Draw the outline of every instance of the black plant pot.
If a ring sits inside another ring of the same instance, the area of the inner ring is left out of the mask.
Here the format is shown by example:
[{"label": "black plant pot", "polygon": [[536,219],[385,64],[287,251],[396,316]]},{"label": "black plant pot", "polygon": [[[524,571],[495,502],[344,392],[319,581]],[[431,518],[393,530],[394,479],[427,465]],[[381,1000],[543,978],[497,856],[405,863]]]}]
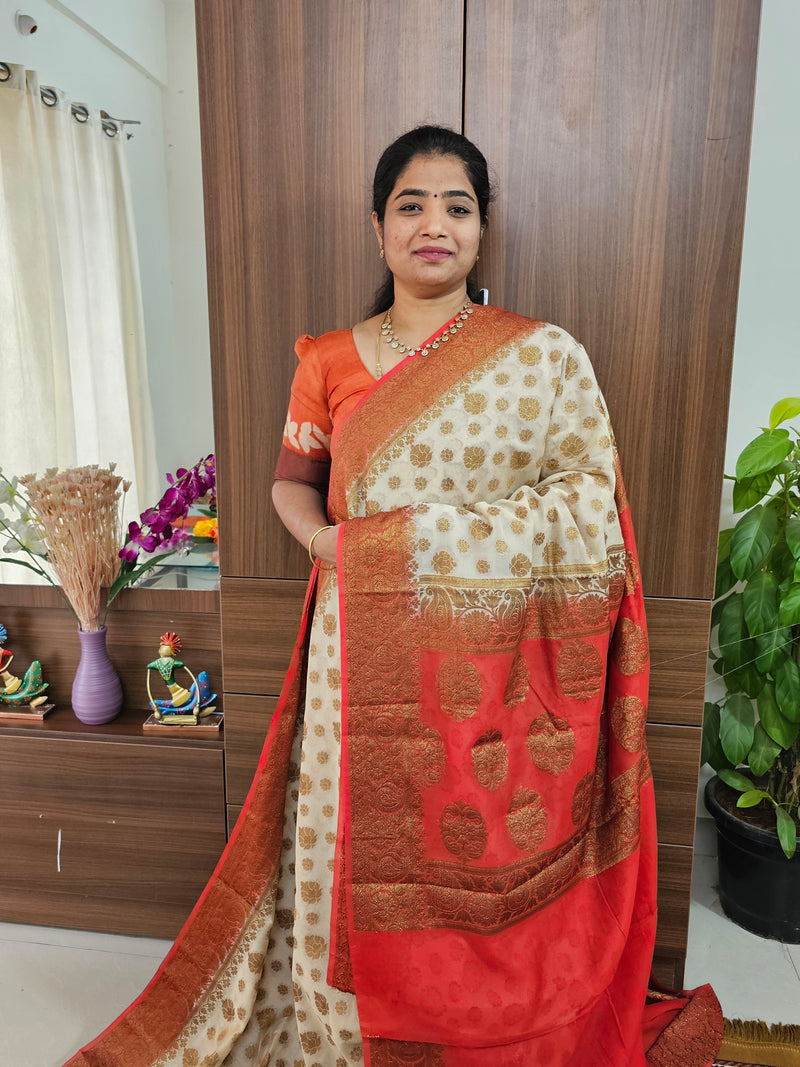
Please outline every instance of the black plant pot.
[{"label": "black plant pot", "polygon": [[783,853],[776,833],[748,824],[726,810],[717,799],[717,787],[727,788],[716,775],[707,784],[705,790],[705,804],[717,824],[720,899],[725,914],[740,926],[761,936],[793,944],[800,944],[800,851],[790,861]]}]

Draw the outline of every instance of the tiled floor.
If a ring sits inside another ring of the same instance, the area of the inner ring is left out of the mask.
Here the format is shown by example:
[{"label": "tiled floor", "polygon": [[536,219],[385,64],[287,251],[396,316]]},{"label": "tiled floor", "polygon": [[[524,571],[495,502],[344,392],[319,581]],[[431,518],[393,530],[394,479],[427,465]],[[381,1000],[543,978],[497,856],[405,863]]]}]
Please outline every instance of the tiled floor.
[{"label": "tiled floor", "polygon": [[[4,1067],[60,1067],[70,1055],[100,1031],[142,991],[170,946],[169,942],[49,928],[0,924],[0,1064]],[[758,938],[735,926],[722,915],[714,885],[716,878],[713,826],[703,819],[698,834],[686,975],[687,988],[711,980],[728,1016],[800,1024],[800,945],[788,946]]]}]

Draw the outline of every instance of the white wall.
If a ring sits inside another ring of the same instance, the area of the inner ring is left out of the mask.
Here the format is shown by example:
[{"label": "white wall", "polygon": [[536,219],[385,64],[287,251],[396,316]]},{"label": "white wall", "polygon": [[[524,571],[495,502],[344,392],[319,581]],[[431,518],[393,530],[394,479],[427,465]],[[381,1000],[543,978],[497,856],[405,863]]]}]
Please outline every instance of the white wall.
[{"label": "white wall", "polygon": [[[725,472],[732,475],[739,451],[766,426],[772,404],[783,396],[800,395],[800,126],[800,61],[797,54],[800,37],[800,2],[796,0],[763,0],[750,168],[746,212],[741,279],[737,315]],[[729,482],[724,490],[721,528],[731,525]]]},{"label": "white wall", "polygon": [[[37,70],[41,83],[57,86],[73,100],[103,109],[116,118],[141,120],[127,146],[138,241],[150,383],[157,437],[157,455],[164,486],[164,475],[213,451],[204,241],[194,29],[193,0],[70,0],[0,0],[0,59]],[[16,31],[14,16],[17,8],[37,19],[38,32],[25,38]]]}]

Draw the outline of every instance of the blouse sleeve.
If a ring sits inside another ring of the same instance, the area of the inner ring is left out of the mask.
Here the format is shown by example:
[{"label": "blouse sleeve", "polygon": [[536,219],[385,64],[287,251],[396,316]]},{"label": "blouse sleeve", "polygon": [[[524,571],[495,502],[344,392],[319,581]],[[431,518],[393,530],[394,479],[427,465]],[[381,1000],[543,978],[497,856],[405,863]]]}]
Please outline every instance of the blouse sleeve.
[{"label": "blouse sleeve", "polygon": [[288,480],[310,485],[327,496],[330,468],[330,444],[332,425],[328,404],[327,387],[321,368],[316,342],[310,335],[303,335],[296,343],[295,350],[300,362],[293,379],[281,450],[275,474],[275,481]]}]

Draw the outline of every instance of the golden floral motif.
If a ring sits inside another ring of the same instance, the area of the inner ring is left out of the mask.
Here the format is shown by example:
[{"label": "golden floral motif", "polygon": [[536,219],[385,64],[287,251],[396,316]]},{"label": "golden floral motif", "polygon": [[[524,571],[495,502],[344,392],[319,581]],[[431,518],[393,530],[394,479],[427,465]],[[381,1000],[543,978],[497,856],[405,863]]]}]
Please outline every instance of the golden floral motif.
[{"label": "golden floral motif", "polygon": [[559,362],[562,358],[562,354],[561,350],[557,349],[552,349],[549,354],[550,362],[554,364]]},{"label": "golden floral motif", "polygon": [[486,457],[484,448],[478,446],[470,446],[464,449],[464,463],[468,470],[476,470],[483,466]]},{"label": "golden floral motif", "polygon": [[523,701],[527,695],[530,683],[527,664],[521,652],[517,651],[511,664],[503,695],[503,704],[509,711]]},{"label": "golden floral motif", "polygon": [[448,463],[453,461],[454,454],[452,449],[447,448],[442,450],[440,454],[441,461]]},{"label": "golden floral motif", "polygon": [[520,417],[526,421],[533,421],[538,418],[541,410],[541,406],[539,400],[534,397],[521,397],[518,402],[518,409]]},{"label": "golden floral motif", "polygon": [[548,710],[531,722],[528,732],[526,743],[531,760],[537,768],[556,777],[570,766],[574,757],[576,744],[573,730],[565,719],[553,716]]},{"label": "golden floral motif", "polygon": [[579,368],[578,364],[574,357],[570,353],[567,357],[565,367],[565,373],[564,375],[567,380],[571,379],[577,372]]},{"label": "golden floral motif", "polygon": [[618,668],[624,675],[629,676],[641,673],[645,668],[648,662],[649,650],[647,635],[632,619],[624,618],[615,632],[612,651],[614,661]]},{"label": "golden floral motif", "polygon": [[458,723],[474,717],[482,700],[482,685],[480,673],[475,665],[459,656],[450,656],[442,661],[437,674],[437,688],[442,711]]},{"label": "golden floral motif", "polygon": [[464,407],[466,412],[473,415],[480,414],[486,410],[487,406],[487,399],[485,395],[480,393],[469,393],[464,398]]},{"label": "golden floral motif", "polygon": [[554,507],[547,510],[546,516],[547,520],[552,523],[557,522],[559,518],[559,513],[558,508]]},{"label": "golden floral motif", "polygon": [[588,523],[586,526],[586,532],[588,536],[593,538],[597,537],[599,532],[599,528],[596,524],[592,523]]},{"label": "golden floral motif", "polygon": [[532,790],[521,788],[514,793],[506,818],[506,824],[511,839],[518,849],[525,851],[535,851],[545,839],[547,827],[547,816],[541,796]]},{"label": "golden floral motif", "polygon": [[452,491],[455,487],[455,481],[451,478],[447,477],[442,479],[441,487],[444,492],[448,492]]},{"label": "golden floral motif", "polygon": [[491,729],[480,736],[473,744],[471,754],[474,773],[479,784],[484,788],[491,791],[497,788],[505,781],[508,771],[508,752],[500,731],[496,729]]},{"label": "golden floral motif", "polygon": [[543,550],[543,557],[545,562],[551,565],[557,565],[566,555],[565,549],[557,542],[548,542]]},{"label": "golden floral motif", "polygon": [[584,439],[577,435],[571,432],[565,437],[560,446],[560,451],[566,458],[571,459],[579,457],[586,449],[586,443]]},{"label": "golden floral motif", "polygon": [[582,703],[586,703],[600,692],[604,675],[604,665],[601,657],[595,646],[583,641],[573,641],[564,645],[559,652],[557,660],[556,673],[558,681],[565,695]]},{"label": "golden floral motif", "polygon": [[620,745],[627,751],[633,753],[639,752],[643,748],[646,713],[646,704],[634,695],[616,698],[611,710],[610,720],[613,733]]},{"label": "golden floral motif", "polygon": [[523,577],[529,573],[531,569],[531,562],[528,556],[522,553],[518,553],[513,556],[510,562],[510,573],[516,577]]},{"label": "golden floral motif", "polygon": [[427,444],[416,444],[411,447],[410,452],[410,459],[412,464],[419,468],[425,467],[429,465],[433,457],[432,449]]},{"label": "golden floral motif", "polygon": [[509,406],[509,401],[502,397],[496,400],[495,405],[496,409],[502,412],[507,410]]},{"label": "golden floral motif", "polygon": [[625,557],[625,590],[629,595],[633,593],[637,587],[640,581],[640,572],[638,562],[635,556],[632,552],[626,550]]},{"label": "golden floral motif", "polygon": [[452,556],[447,552],[443,550],[436,553],[432,560],[432,565],[436,574],[447,575],[456,568],[456,562]]},{"label": "golden floral motif", "polygon": [[508,546],[504,539],[498,539],[495,544],[495,552],[502,554],[508,551]]},{"label": "golden floral motif", "polygon": [[443,843],[450,853],[463,862],[479,859],[485,850],[488,838],[488,832],[482,816],[475,808],[463,801],[456,801],[445,806],[440,817],[440,830]]},{"label": "golden floral motif", "polygon": [[542,356],[541,348],[535,345],[522,346],[519,351],[519,359],[522,364],[528,366],[536,366],[541,362]]},{"label": "golden floral motif", "polygon": [[580,382],[580,388],[586,391],[592,388],[594,383],[591,378],[587,377],[583,377]]},{"label": "golden floral motif", "polygon": [[484,574],[488,573],[490,569],[490,564],[484,559],[479,559],[476,563],[476,569],[479,573]]},{"label": "golden floral motif", "polygon": [[509,460],[509,467],[513,470],[521,470],[527,467],[531,460],[531,452],[516,450],[511,453]]},{"label": "golden floral motif", "polygon": [[491,524],[487,521],[476,518],[470,524],[469,531],[472,537],[476,540],[483,540],[490,536],[493,529]]}]

